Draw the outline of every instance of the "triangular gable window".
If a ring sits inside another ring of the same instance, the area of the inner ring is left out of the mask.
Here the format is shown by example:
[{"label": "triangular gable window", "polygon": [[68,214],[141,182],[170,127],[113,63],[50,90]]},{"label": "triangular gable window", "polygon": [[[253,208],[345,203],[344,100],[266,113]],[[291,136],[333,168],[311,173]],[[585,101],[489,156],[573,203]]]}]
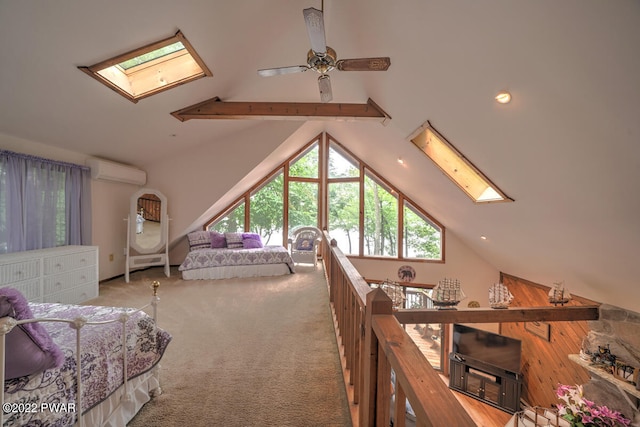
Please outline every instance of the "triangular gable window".
[{"label": "triangular gable window", "polygon": [[314,226],[327,230],[345,255],[386,259],[409,259],[413,261],[444,262],[444,227],[391,184],[330,136],[326,134],[316,137],[244,193],[233,203],[213,217],[204,226],[205,230],[223,232],[234,231],[245,231],[259,234],[264,242],[286,246],[291,230],[299,226]]}]

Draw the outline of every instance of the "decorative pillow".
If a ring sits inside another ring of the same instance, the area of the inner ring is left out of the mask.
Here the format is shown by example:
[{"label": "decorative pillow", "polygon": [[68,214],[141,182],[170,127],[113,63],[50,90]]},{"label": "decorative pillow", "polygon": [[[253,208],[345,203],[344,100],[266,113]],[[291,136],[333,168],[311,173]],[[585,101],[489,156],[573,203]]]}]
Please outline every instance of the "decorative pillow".
[{"label": "decorative pillow", "polygon": [[239,249],[243,248],[243,242],[242,233],[225,233],[224,232],[227,243],[227,247],[230,249]]},{"label": "decorative pillow", "polygon": [[206,231],[194,231],[187,235],[190,247],[190,251],[206,249],[211,248],[211,243],[210,232]]},{"label": "decorative pillow", "polygon": [[[6,342],[5,379],[12,379],[33,374],[47,369],[59,367],[64,363],[65,358],[63,353],[60,349],[52,340],[45,328],[39,323],[27,323],[13,328],[10,333],[6,335]],[[18,320],[24,320],[34,318],[26,299],[18,290],[11,288],[0,288],[0,317],[10,316]]]},{"label": "decorative pillow", "polygon": [[216,232],[211,232],[210,234],[210,238],[211,248],[226,248],[227,246],[227,242],[225,237],[224,234]]},{"label": "decorative pillow", "polygon": [[262,248],[263,246],[260,235],[255,233],[244,233],[242,234],[243,242],[243,248],[245,249]]},{"label": "decorative pillow", "polygon": [[313,249],[313,240],[306,238],[301,238],[303,239],[299,239],[296,241],[297,245],[296,248],[297,250],[310,251]]}]

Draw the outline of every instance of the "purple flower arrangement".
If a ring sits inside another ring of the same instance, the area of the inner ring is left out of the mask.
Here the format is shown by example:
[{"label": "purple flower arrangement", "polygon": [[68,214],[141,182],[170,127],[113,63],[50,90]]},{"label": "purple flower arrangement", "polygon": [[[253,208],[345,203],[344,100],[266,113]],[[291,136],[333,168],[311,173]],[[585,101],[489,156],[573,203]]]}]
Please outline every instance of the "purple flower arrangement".
[{"label": "purple flower arrangement", "polygon": [[556,391],[559,399],[565,403],[557,405],[559,415],[564,419],[570,422],[572,426],[578,427],[625,426],[629,426],[631,421],[622,415],[620,412],[611,410],[605,406],[599,406],[584,397],[582,386],[578,385],[574,387],[566,385],[559,384]]}]

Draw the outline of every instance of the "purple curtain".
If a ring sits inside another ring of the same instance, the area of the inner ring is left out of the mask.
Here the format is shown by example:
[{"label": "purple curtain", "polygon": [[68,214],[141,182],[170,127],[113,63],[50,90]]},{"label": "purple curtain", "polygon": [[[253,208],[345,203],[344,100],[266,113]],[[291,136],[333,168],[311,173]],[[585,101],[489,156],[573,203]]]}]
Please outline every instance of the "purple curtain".
[{"label": "purple curtain", "polygon": [[90,169],[84,166],[50,160],[12,152],[0,150],[0,253],[14,252],[68,245],[91,245],[91,214]]}]

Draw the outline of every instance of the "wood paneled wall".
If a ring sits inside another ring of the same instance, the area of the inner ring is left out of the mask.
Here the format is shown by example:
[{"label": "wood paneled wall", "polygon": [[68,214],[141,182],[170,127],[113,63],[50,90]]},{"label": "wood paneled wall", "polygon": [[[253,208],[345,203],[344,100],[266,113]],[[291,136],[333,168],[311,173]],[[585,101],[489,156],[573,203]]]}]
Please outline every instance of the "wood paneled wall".
[{"label": "wood paneled wall", "polygon": [[161,201],[156,195],[152,194],[145,194],[139,198],[137,204],[137,212],[142,214],[144,219],[157,222],[160,222],[161,212]]},{"label": "wood paneled wall", "polygon": [[[583,339],[587,334],[589,330],[587,321],[575,321],[571,322],[550,322],[550,342],[526,330],[523,322],[504,323],[499,326],[502,334],[522,340],[522,360],[523,386],[522,397],[528,404],[548,407],[558,402],[555,392],[558,383],[571,385],[589,382],[590,376],[586,370],[568,359],[568,354],[578,354]],[[549,287],[534,283],[505,273],[501,273],[501,280],[515,297],[511,307],[524,307],[549,306],[548,297]],[[567,305],[595,305],[599,303],[575,296]]]}]

